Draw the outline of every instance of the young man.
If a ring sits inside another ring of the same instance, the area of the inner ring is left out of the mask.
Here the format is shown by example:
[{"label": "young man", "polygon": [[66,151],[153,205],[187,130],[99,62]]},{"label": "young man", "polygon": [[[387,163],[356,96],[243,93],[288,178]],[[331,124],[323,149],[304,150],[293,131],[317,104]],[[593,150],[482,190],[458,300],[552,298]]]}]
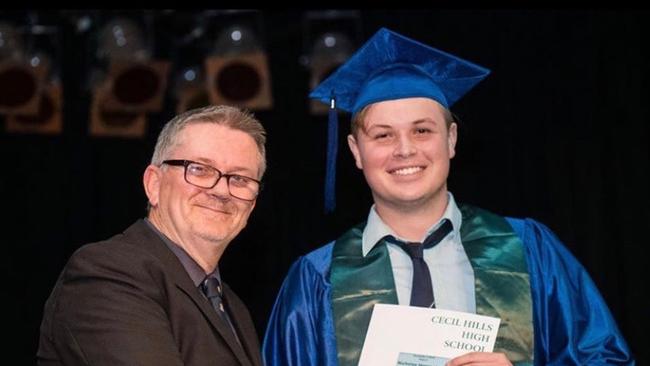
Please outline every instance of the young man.
[{"label": "young man", "polygon": [[[276,301],[263,344],[263,356],[267,365],[357,365],[374,305],[380,303],[434,307],[501,318],[494,353],[472,352],[450,360],[448,365],[542,365],[633,364],[632,357],[606,305],[584,269],[548,228],[531,219],[504,218],[475,207],[457,204],[447,187],[450,161],[454,156],[458,130],[448,108],[488,74],[488,70],[382,28],[349,60],[312,92],[311,96],[327,103],[333,98],[339,108],[352,112],[352,130],[348,143],[358,168],[362,169],[374,200],[367,221],[351,229],[333,242],[302,257],[291,267]],[[413,260],[406,251],[420,251]]]},{"label": "young man", "polygon": [[213,106],[186,112],[169,121],[159,136],[151,163],[144,172],[143,181],[150,208],[148,217],[135,223],[125,231],[105,241],[84,246],[74,253],[62,272],[45,307],[37,358],[40,365],[261,365],[258,337],[247,308],[225,283],[221,282],[218,266],[221,257],[230,242],[245,226],[254,207],[265,165],[265,132],[259,121],[246,112],[227,106]]}]

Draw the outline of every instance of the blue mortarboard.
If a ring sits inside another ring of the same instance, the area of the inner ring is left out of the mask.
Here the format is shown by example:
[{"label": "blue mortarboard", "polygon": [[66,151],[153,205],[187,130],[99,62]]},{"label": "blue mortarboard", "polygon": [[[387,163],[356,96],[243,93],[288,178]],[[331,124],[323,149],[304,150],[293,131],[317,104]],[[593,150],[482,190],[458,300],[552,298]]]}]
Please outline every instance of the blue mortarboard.
[{"label": "blue mortarboard", "polygon": [[325,212],[331,212],[335,206],[335,179],[338,126],[336,108],[350,112],[354,115],[365,106],[381,101],[415,97],[426,97],[435,100],[448,109],[452,105],[489,74],[487,69],[384,28],[381,29],[341,66],[310,93],[310,97],[330,105],[328,132],[328,144],[325,195]]}]

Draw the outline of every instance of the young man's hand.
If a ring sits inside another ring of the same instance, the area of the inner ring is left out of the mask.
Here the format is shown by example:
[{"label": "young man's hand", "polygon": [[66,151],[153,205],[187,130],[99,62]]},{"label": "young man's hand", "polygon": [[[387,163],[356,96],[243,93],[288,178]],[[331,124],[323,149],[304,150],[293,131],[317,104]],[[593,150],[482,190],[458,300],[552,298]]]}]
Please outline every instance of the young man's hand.
[{"label": "young man's hand", "polygon": [[501,366],[505,365],[508,366],[512,366],[512,363],[509,361],[504,353],[473,352],[471,352],[455,358],[450,360],[446,365],[449,366]]}]

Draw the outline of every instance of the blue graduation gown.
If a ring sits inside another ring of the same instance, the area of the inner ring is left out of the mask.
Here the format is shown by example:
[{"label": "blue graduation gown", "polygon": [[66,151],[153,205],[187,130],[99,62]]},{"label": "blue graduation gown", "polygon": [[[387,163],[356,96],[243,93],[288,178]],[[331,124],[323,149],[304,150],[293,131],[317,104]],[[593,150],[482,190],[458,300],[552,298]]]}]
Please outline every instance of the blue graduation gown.
[{"label": "blue graduation gown", "polygon": [[[627,345],[602,297],[586,271],[548,228],[534,220],[506,218],[523,243],[529,271],[533,306],[534,350],[535,365],[582,365],[601,364],[634,365],[634,361]],[[320,365],[337,366],[337,355],[331,303],[331,287],[329,276],[333,242],[298,259],[292,266],[279,293],[270,318],[263,344],[263,358],[267,366]]]}]

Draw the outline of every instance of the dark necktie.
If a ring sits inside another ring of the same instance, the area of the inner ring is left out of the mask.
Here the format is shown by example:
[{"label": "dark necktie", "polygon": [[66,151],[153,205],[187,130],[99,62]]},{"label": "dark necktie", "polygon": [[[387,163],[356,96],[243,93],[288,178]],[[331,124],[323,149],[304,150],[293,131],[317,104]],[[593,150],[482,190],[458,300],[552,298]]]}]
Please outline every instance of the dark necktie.
[{"label": "dark necktie", "polygon": [[427,237],[423,243],[413,242],[404,242],[395,238],[391,235],[384,237],[387,241],[400,246],[411,258],[413,266],[413,274],[412,289],[410,303],[411,306],[427,307],[435,307],[435,301],[429,268],[423,258],[423,250],[433,247],[448,235],[453,230],[453,225],[449,219],[444,219],[441,225]]},{"label": "dark necktie", "polygon": [[223,304],[222,288],[218,279],[212,276],[208,276],[201,284],[200,287],[205,296],[206,296],[219,316],[228,324],[235,334],[234,328],[226,311]]}]

